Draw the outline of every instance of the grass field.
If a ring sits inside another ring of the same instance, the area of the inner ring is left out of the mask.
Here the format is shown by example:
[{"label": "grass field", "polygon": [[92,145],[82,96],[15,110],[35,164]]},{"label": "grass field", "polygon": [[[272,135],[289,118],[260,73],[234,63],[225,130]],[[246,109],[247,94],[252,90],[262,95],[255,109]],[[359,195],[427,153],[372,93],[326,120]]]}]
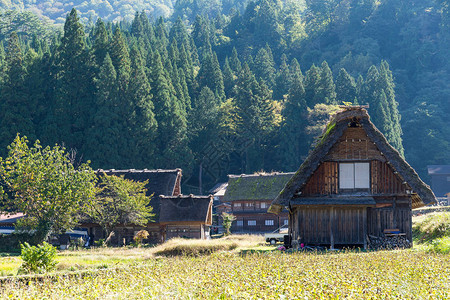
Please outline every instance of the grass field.
[{"label": "grass field", "polygon": [[358,299],[383,299],[387,298],[408,299],[449,299],[450,293],[450,255],[430,254],[421,251],[405,250],[364,253],[319,254],[307,253],[286,254],[277,252],[242,256],[235,253],[223,252],[195,257],[180,256],[171,258],[149,259],[129,263],[125,266],[110,267],[97,272],[71,276],[45,277],[35,281],[24,280],[20,281],[3,282],[0,294],[1,298],[24,299],[44,298],[57,299],[61,298],[88,299],[143,299],[147,298],[170,299],[287,299],[297,298],[310,299],[337,299],[341,298]]},{"label": "grass field", "polygon": [[[58,299],[63,298],[86,299],[293,299],[450,299],[450,255],[433,252],[434,240],[427,240],[413,249],[371,252],[283,253],[265,244],[262,237],[252,236],[232,236],[222,239],[206,241],[176,239],[154,248],[105,248],[77,251],[65,251],[58,254],[59,265],[54,273],[33,277],[7,277],[0,280],[0,299]],[[415,221],[415,232],[418,237],[447,237],[447,214],[429,215],[433,218],[421,217]],[[19,257],[0,257],[0,270],[3,275],[15,274],[21,262]],[[268,252],[241,254],[245,249],[255,249]]]}]

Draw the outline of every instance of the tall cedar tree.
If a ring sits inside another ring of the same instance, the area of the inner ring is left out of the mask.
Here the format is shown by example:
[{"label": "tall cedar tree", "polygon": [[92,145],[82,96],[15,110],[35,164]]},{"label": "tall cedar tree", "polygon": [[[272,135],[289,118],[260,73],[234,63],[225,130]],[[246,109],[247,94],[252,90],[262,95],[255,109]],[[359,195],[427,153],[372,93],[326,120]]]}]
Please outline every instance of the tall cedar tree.
[{"label": "tall cedar tree", "polygon": [[329,67],[327,62],[323,61],[321,65],[320,77],[318,90],[316,96],[317,98],[316,103],[335,104],[336,98],[335,86],[331,69]]},{"label": "tall cedar tree", "polygon": [[225,99],[223,76],[215,53],[211,51],[203,57],[202,64],[198,74],[197,79],[200,88],[206,86],[212,90],[216,96],[222,101]]},{"label": "tall cedar tree", "polygon": [[300,73],[297,73],[294,77],[291,87],[282,111],[283,121],[281,127],[281,137],[280,146],[281,160],[283,163],[285,171],[291,171],[296,169],[302,162],[307,152],[308,146],[307,135],[304,128],[307,126],[307,119],[308,109],[305,97],[305,92],[302,81],[302,77]]},{"label": "tall cedar tree", "polygon": [[275,81],[275,84],[273,96],[274,99],[282,99],[284,95],[287,95],[290,87],[290,78],[289,67],[287,63],[287,58],[285,54],[283,54],[281,58],[281,64],[278,71]]},{"label": "tall cedar tree", "polygon": [[[250,140],[253,146],[245,152],[245,157],[243,157],[243,171],[248,172],[255,171],[264,167],[264,157],[261,153],[257,156],[258,151],[262,150],[264,140],[273,129],[273,125],[274,115],[273,110],[269,101],[271,97],[270,92],[264,83],[259,84],[247,64],[245,63],[236,83],[236,89],[234,101],[236,109],[236,122],[237,134],[244,140]],[[250,161],[250,157],[254,158],[256,161]]]},{"label": "tall cedar tree", "polygon": [[18,133],[28,135],[34,138],[35,132],[33,121],[33,117],[32,113],[35,112],[35,108],[36,104],[30,102],[30,98],[27,92],[25,81],[27,74],[24,64],[22,52],[17,34],[13,32],[8,41],[8,46],[6,56],[6,72],[5,81],[2,87],[1,93],[0,104],[1,110],[0,114],[1,118],[0,123],[0,137],[1,153],[3,157],[7,152],[7,146],[15,137]]},{"label": "tall cedar tree", "polygon": [[159,53],[155,51],[153,55],[152,65],[151,80],[155,116],[158,126],[158,132],[155,149],[158,151],[158,164],[163,165],[167,168],[173,168],[182,165],[187,165],[191,157],[190,151],[187,144],[187,121],[185,116],[186,112],[181,111],[176,99],[169,75],[165,71]]},{"label": "tall cedar tree", "polygon": [[227,99],[233,97],[233,93],[235,81],[235,76],[230,66],[228,56],[227,58],[226,56],[224,65],[222,74],[223,74],[224,87],[224,91]]},{"label": "tall cedar tree", "polygon": [[117,74],[109,54],[107,53],[96,80],[97,91],[95,104],[95,114],[93,115],[92,126],[87,132],[87,147],[84,152],[88,159],[92,160],[94,168],[101,168],[105,169],[114,168],[124,168],[129,167],[125,160],[128,156],[122,157],[123,149],[129,149],[129,137],[122,134],[127,132],[126,119],[123,118],[123,113],[118,95]]},{"label": "tall cedar tree", "polygon": [[276,70],[275,70],[273,58],[270,55],[265,48],[261,48],[258,52],[255,58],[253,67],[255,71],[255,75],[258,80],[263,79],[270,87],[274,87],[275,76]]},{"label": "tall cedar tree", "polygon": [[341,68],[336,79],[336,102],[341,105],[345,102],[350,102],[357,105],[357,89],[355,81],[353,77],[347,73],[347,71],[343,68]]},{"label": "tall cedar tree", "polygon": [[318,103],[322,103],[318,97],[318,93],[320,84],[320,68],[319,68],[313,64],[310,69],[306,72],[306,75],[304,79],[305,96],[307,103],[308,107],[312,108],[313,107]]},{"label": "tall cedar tree", "polygon": [[84,142],[85,132],[90,118],[92,97],[94,96],[93,74],[91,66],[89,62],[89,54],[86,49],[86,39],[83,26],[80,22],[76,9],[72,9],[66,20],[64,27],[64,34],[59,49],[60,56],[59,67],[59,81],[60,85],[58,89],[57,119],[60,123],[59,125],[62,130],[60,140],[64,142],[72,148],[81,149]]},{"label": "tall cedar tree", "polygon": [[131,50],[131,75],[127,93],[133,109],[132,118],[132,135],[130,136],[131,142],[130,156],[133,157],[131,164],[139,168],[148,168],[155,165],[154,158],[155,147],[154,143],[156,136],[157,124],[153,110],[154,106],[152,101],[151,88],[144,69],[144,62],[136,45]]}]

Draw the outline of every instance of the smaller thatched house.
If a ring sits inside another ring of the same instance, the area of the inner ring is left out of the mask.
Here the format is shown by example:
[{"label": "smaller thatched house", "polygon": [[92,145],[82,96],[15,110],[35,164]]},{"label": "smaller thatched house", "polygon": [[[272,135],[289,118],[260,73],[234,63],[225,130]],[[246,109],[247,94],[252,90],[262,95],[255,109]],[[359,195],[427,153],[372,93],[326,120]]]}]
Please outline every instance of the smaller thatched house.
[{"label": "smaller thatched house", "polygon": [[272,200],[277,196],[294,173],[261,173],[249,175],[244,174],[240,175],[229,175],[228,185],[222,202],[231,204],[231,213],[237,217],[231,228],[232,232],[247,233],[258,233],[271,232],[280,227],[288,224],[288,214],[286,209],[277,215],[272,213],[268,213],[267,209],[270,205]]},{"label": "smaller thatched house", "polygon": [[383,237],[387,232],[405,236],[412,242],[412,209],[436,203],[436,199],[430,188],[422,181],[414,170],[392,146],[370,120],[367,111],[360,107],[347,107],[331,119],[323,135],[299,169],[272,203],[268,212],[281,213],[284,208],[289,208],[289,233],[292,240],[305,244],[330,246],[349,245],[366,246],[369,236]]},{"label": "smaller thatched house", "polygon": [[159,227],[161,231],[163,241],[176,237],[204,239],[209,238],[209,229],[212,224],[212,216],[213,196],[199,196],[189,195],[167,196],[160,195]]},{"label": "smaller thatched house", "polygon": [[[149,241],[153,243],[158,243],[164,241],[161,235],[162,229],[159,225],[160,197],[157,195],[176,196],[181,194],[181,185],[182,169],[165,170],[161,169],[151,170],[146,169],[142,170],[129,169],[123,170],[117,170],[113,169],[107,170],[100,169],[95,172],[100,176],[103,173],[110,176],[122,176],[126,179],[138,181],[144,181],[149,180],[146,186],[147,192],[147,196],[152,196],[150,204],[153,208],[153,213],[155,213],[155,222],[149,224],[146,229],[149,233]],[[136,232],[143,228],[139,226],[128,225],[124,226],[119,226],[114,230],[115,234],[112,241],[116,244],[131,243]],[[102,229],[98,224],[85,222],[80,227],[87,228],[90,236],[95,240],[106,238]]]}]

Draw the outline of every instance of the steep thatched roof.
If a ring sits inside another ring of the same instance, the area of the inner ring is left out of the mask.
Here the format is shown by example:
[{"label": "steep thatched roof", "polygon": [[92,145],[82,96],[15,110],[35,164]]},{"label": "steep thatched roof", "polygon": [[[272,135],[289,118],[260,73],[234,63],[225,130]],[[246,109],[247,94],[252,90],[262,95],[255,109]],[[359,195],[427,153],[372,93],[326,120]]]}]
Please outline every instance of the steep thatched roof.
[{"label": "steep thatched roof", "polygon": [[160,196],[160,212],[159,223],[167,223],[200,222],[211,226],[212,220],[212,204],[213,198],[211,195],[207,196],[180,195],[176,196]]},{"label": "steep thatched roof", "polygon": [[181,192],[180,186],[182,173],[181,169],[166,170],[160,169],[150,170],[146,169],[140,170],[131,169],[121,170],[117,170],[113,169],[109,170],[104,170],[100,169],[95,171],[99,175],[105,173],[106,175],[123,176],[125,179],[137,181],[149,181],[146,185],[147,192],[147,196],[152,196],[150,202],[150,206],[152,206],[156,222],[158,222],[160,207],[160,200],[159,195],[172,196],[176,195]]},{"label": "steep thatched roof", "polygon": [[383,134],[372,123],[366,110],[362,108],[349,107],[343,111],[336,114],[329,122],[321,139],[310,153],[299,169],[286,185],[279,195],[273,201],[268,212],[279,213],[283,207],[288,206],[295,193],[303,186],[319,166],[332,147],[339,139],[347,128],[350,122],[358,122],[365,131],[370,140],[374,143],[391,166],[406,183],[413,189],[412,204],[414,208],[436,203],[436,199],[429,186],[424,183],[419,177],[415,171],[387,141]]},{"label": "steep thatched roof", "polygon": [[290,178],[295,174],[293,173],[259,173],[261,174],[243,175],[229,175],[228,186],[225,193],[223,201],[250,200],[272,200],[278,195]]}]

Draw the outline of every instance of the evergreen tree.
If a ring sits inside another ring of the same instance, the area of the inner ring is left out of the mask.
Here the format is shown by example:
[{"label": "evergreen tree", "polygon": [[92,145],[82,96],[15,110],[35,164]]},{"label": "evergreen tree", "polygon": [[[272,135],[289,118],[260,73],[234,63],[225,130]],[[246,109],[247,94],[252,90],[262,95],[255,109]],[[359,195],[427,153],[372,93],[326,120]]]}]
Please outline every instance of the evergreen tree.
[{"label": "evergreen tree", "polygon": [[235,47],[233,47],[232,51],[232,55],[230,59],[230,66],[234,74],[239,74],[241,71],[242,67],[241,62],[239,59],[237,51]]},{"label": "evergreen tree", "polygon": [[119,27],[117,27],[114,33],[111,43],[110,50],[110,54],[111,60],[115,68],[117,75],[118,88],[119,95],[124,101],[128,101],[126,96],[126,92],[128,87],[128,83],[130,78],[131,68],[131,63],[130,59],[127,45],[124,37]]},{"label": "evergreen tree", "polygon": [[336,98],[335,86],[332,73],[326,61],[323,61],[322,66],[321,64],[320,79],[318,89],[316,96],[316,103],[335,104]]},{"label": "evergreen tree", "polygon": [[321,102],[318,96],[318,94],[320,83],[320,68],[317,67],[313,64],[310,69],[306,72],[306,75],[304,79],[305,97],[307,104],[308,107],[312,108],[316,104]]},{"label": "evergreen tree", "polygon": [[258,52],[255,58],[253,67],[255,71],[255,75],[257,79],[262,79],[271,87],[273,87],[275,78],[275,74],[276,72],[274,66],[274,62],[270,55],[266,50],[265,48],[261,48]]},{"label": "evergreen tree", "polygon": [[276,99],[282,99],[284,95],[288,93],[290,86],[290,76],[289,67],[287,64],[287,58],[285,54],[283,54],[281,58],[281,65],[276,77],[274,91],[273,98]]},{"label": "evergreen tree", "polygon": [[341,105],[345,102],[350,102],[356,105],[357,101],[357,89],[356,84],[353,77],[349,75],[345,69],[341,68],[338,75],[336,79],[336,102]]},{"label": "evergreen tree", "polygon": [[283,121],[280,130],[280,158],[286,172],[287,171],[296,170],[302,162],[308,151],[308,144],[309,140],[305,131],[307,124],[307,119],[308,109],[305,97],[305,90],[303,86],[301,75],[297,73],[294,77],[288,96],[282,111]]},{"label": "evergreen tree", "polygon": [[197,76],[197,80],[199,87],[208,86],[222,102],[225,98],[223,79],[223,76],[217,58],[216,54],[214,52],[210,52],[204,56],[201,67]]},{"label": "evergreen tree", "polygon": [[175,96],[175,91],[172,90],[169,76],[165,73],[159,53],[155,52],[153,56],[152,64],[151,81],[155,116],[158,126],[158,132],[157,139],[155,143],[158,154],[158,164],[168,167],[176,167],[181,165],[188,166],[191,157],[191,153],[188,147],[186,112],[182,112],[176,102]]},{"label": "evergreen tree", "polygon": [[86,144],[84,152],[87,158],[91,160],[95,168],[102,168],[106,169],[113,168],[128,168],[129,166],[127,158],[130,156],[122,156],[124,149],[129,149],[129,136],[124,135],[129,132],[126,123],[128,121],[123,114],[122,104],[118,95],[117,74],[109,54],[107,53],[98,75],[95,81],[97,89],[95,105],[95,113],[92,120],[92,126],[87,132]]},{"label": "evergreen tree", "polygon": [[[236,88],[234,100],[236,111],[236,130],[238,135],[243,139],[252,141],[253,146],[246,150],[246,155],[243,162],[244,172],[254,171],[264,167],[264,156],[257,155],[258,151],[262,151],[264,140],[273,129],[274,114],[270,102],[271,95],[269,90],[264,83],[258,83],[254,75],[246,63],[243,68],[236,82]],[[249,161],[254,158],[256,161]]]},{"label": "evergreen tree", "polygon": [[226,97],[226,98],[230,98],[233,97],[233,92],[235,80],[234,75],[229,63],[228,56],[227,58],[226,56],[222,74],[223,72],[224,89]]},{"label": "evergreen tree", "polygon": [[149,168],[154,165],[154,142],[156,135],[157,124],[153,110],[154,108],[151,95],[150,85],[144,69],[144,63],[139,51],[135,45],[131,50],[130,55],[132,59],[131,64],[132,71],[128,88],[128,94],[133,110],[131,123],[133,127],[131,129],[133,140],[131,144],[132,146],[131,150],[132,164],[140,168]]},{"label": "evergreen tree", "polygon": [[395,85],[393,79],[392,73],[387,62],[383,60],[381,63],[380,67],[378,83],[380,89],[384,91],[388,108],[390,113],[389,120],[391,126],[391,130],[388,134],[388,140],[394,148],[396,148],[403,157],[404,151],[402,141],[402,137],[403,132],[400,123],[401,117],[398,111],[398,104],[395,98],[395,90],[394,92]]},{"label": "evergreen tree", "polygon": [[81,149],[84,142],[84,132],[89,125],[90,115],[92,113],[90,104],[94,93],[94,87],[92,78],[94,74],[89,63],[89,54],[86,50],[85,33],[82,25],[75,9],[72,10],[66,19],[64,27],[64,33],[58,50],[60,59],[59,63],[57,100],[59,100],[57,104],[56,114],[57,122],[60,134],[59,140],[65,142],[68,147],[77,149]]},{"label": "evergreen tree", "polygon": [[35,130],[33,124],[33,116],[32,114],[35,110],[35,103],[31,103],[27,91],[25,83],[27,72],[24,65],[24,60],[18,36],[14,31],[9,38],[6,56],[6,72],[5,81],[1,91],[0,105],[1,109],[0,116],[0,153],[4,156],[7,152],[7,146],[15,137],[18,133],[30,136],[35,138]]},{"label": "evergreen tree", "polygon": [[105,25],[101,19],[99,18],[96,23],[94,30],[94,44],[92,48],[92,51],[97,65],[100,66],[103,64],[107,51],[108,53],[109,39],[108,34]]}]

